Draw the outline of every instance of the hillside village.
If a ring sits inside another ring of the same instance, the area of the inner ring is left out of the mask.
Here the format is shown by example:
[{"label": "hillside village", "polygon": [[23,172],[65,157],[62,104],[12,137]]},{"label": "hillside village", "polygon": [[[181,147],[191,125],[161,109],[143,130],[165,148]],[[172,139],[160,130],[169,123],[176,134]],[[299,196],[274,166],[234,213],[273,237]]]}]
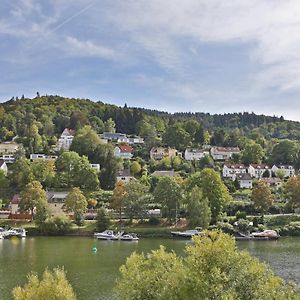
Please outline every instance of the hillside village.
[{"label": "hillside village", "polygon": [[[190,196],[193,186],[199,186],[203,190],[212,183],[211,190],[220,185],[219,201],[220,205],[216,212],[211,211],[213,219],[217,220],[222,213],[233,215],[240,211],[257,215],[262,209],[252,201],[252,190],[261,184],[267,186],[274,201],[263,212],[292,212],[299,207],[298,202],[291,206],[286,191],[286,185],[290,178],[298,178],[299,159],[300,147],[297,141],[266,137],[255,128],[248,134],[242,134],[242,130],[237,128],[212,130],[196,119],[168,119],[126,108],[115,108],[121,112],[126,111],[129,115],[138,114],[138,130],[118,132],[121,127],[118,118],[107,117],[103,118],[81,113],[73,107],[68,116],[60,116],[58,121],[73,126],[61,127],[60,133],[55,134],[54,126],[58,119],[55,113],[51,113],[53,119],[47,119],[41,109],[44,101],[53,101],[57,110],[58,102],[41,97],[30,101],[25,99],[26,106],[22,107],[15,101],[2,105],[3,116],[0,149],[0,166],[2,173],[0,183],[2,206],[0,217],[19,219],[33,217],[20,205],[22,194],[30,182],[39,182],[46,193],[51,216],[66,213],[65,200],[74,187],[78,187],[87,199],[86,218],[95,218],[97,208],[104,207],[113,211],[117,217],[117,209],[123,209],[126,216],[131,215],[136,218],[155,217],[174,217],[176,206],[176,219],[178,212],[181,217],[189,216],[187,200]],[[122,203],[121,208],[114,203],[120,189],[129,195],[131,190],[126,192],[126,185],[129,189],[142,191],[133,195],[133,202]],[[22,118],[14,120],[15,125],[10,128],[15,111],[11,110],[11,106],[22,112],[25,108],[33,113],[28,124],[26,114],[22,113]],[[164,197],[157,193],[161,185],[170,188],[169,194]],[[97,114],[96,104],[77,101],[83,105],[94,107],[93,114]],[[24,117],[26,130],[18,125]],[[211,181],[203,187],[205,176]],[[101,110],[109,108],[101,104]]]}]

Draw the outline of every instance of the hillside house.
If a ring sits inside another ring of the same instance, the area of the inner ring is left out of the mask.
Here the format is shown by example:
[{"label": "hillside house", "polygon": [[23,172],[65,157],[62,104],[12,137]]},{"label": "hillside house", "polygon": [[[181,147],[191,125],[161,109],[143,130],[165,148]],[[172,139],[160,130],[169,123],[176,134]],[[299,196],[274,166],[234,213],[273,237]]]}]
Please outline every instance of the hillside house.
[{"label": "hillside house", "polygon": [[6,177],[8,173],[8,169],[5,161],[1,159],[0,160],[0,171],[1,169]]},{"label": "hillside house", "polygon": [[109,141],[118,142],[116,141],[121,140],[125,142],[126,142],[127,136],[126,138],[126,134],[120,133],[114,133],[108,132],[104,132],[101,136],[101,138]]},{"label": "hillside house", "polygon": [[174,157],[179,155],[178,151],[176,149],[168,147],[153,147],[150,151],[150,158],[156,160],[160,160],[164,158],[165,157]]},{"label": "hillside house", "polygon": [[90,167],[96,171],[98,174],[100,171],[100,164],[90,164]]},{"label": "hillside house", "polygon": [[[250,164],[248,168],[248,173],[254,178],[261,179],[259,178],[266,177],[271,177],[272,170],[271,169],[268,165],[264,164]],[[265,174],[264,176],[262,175]]]},{"label": "hillside house", "polygon": [[67,197],[68,193],[67,191],[60,192],[50,191],[52,192],[47,192],[47,198],[50,212],[52,216],[57,215],[64,213],[64,211],[63,207],[65,202],[65,198]]},{"label": "hillside house", "polygon": [[58,141],[57,148],[59,150],[63,149],[64,150],[69,150],[71,145],[74,138],[75,132],[75,130],[67,128],[65,128],[60,137]]},{"label": "hillside house", "polygon": [[278,165],[273,165],[271,169],[274,174],[276,175],[278,171],[282,171],[284,175],[284,177],[291,177],[295,175],[295,170],[293,166],[291,165],[286,165],[276,164]]},{"label": "hillside house", "polygon": [[252,189],[253,185],[252,184],[252,178],[250,174],[248,173],[239,173],[241,174],[236,174],[236,179],[239,183],[240,188],[242,189],[246,188],[244,189]]},{"label": "hillside house", "polygon": [[55,160],[59,157],[55,155],[36,154],[30,154],[30,159],[31,161],[38,160]]},{"label": "hillside house", "polygon": [[131,174],[129,169],[122,169],[124,170],[119,170],[117,173],[117,181],[121,181],[125,183],[127,183],[132,180],[136,180],[135,179]]},{"label": "hillside house", "polygon": [[14,142],[2,142],[4,143],[0,143],[0,159],[4,161],[6,162],[4,163],[13,163],[15,160],[15,155],[17,151],[21,148],[21,145]]},{"label": "hillside house", "polygon": [[184,156],[185,160],[191,161],[194,160],[199,160],[204,157],[208,155],[209,155],[209,151],[202,149],[186,149],[184,153]]},{"label": "hillside house", "polygon": [[210,151],[211,155],[214,160],[228,160],[232,158],[233,154],[240,154],[240,149],[237,147],[212,147]]},{"label": "hillside house", "polygon": [[131,159],[133,155],[133,148],[131,146],[127,145],[118,145],[120,146],[116,146],[114,150],[114,154],[117,158],[118,157],[125,159]]},{"label": "hillside house", "polygon": [[247,172],[246,166],[242,164],[224,164],[222,172],[223,177],[225,178],[229,178],[233,180],[235,180],[237,174],[242,174]]}]

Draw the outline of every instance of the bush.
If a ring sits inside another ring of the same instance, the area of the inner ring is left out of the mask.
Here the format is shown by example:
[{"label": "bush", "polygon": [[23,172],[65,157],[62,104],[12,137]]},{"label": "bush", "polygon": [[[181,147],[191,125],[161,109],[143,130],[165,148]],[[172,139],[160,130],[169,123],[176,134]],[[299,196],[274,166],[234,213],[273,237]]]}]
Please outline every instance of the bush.
[{"label": "bush", "polygon": [[248,201],[232,201],[228,203],[224,209],[228,216],[235,216],[238,211],[240,211],[244,212],[249,215],[252,215],[257,213],[257,212],[252,203]]},{"label": "bush", "polygon": [[230,223],[218,222],[216,226],[217,226],[217,229],[219,229],[223,231],[225,233],[232,234],[236,233],[235,232],[233,225],[229,224]]},{"label": "bush", "polygon": [[97,214],[96,221],[97,219],[96,226],[97,231],[102,232],[106,230],[110,225],[110,218],[108,214],[106,209],[102,208],[100,208],[99,210],[98,208]]},{"label": "bush", "polygon": [[62,215],[58,215],[47,218],[45,222],[41,224],[40,223],[39,229],[41,233],[52,235],[62,235],[70,231],[71,227],[71,222],[69,218],[69,217],[64,214],[60,214]]},{"label": "bush", "polygon": [[280,235],[285,236],[300,236],[300,221],[296,222],[292,222],[284,227],[279,229],[279,231]]},{"label": "bush", "polygon": [[14,300],[39,300],[43,299],[70,300],[77,300],[73,290],[66,277],[66,275],[63,269],[56,268],[52,272],[46,269],[43,275],[41,281],[36,274],[32,274],[28,275],[28,283],[23,287],[17,286],[19,287],[14,288],[12,293]]},{"label": "bush", "polygon": [[152,225],[159,225],[160,223],[160,222],[159,218],[152,216],[151,216],[148,221],[149,224]]},{"label": "bush", "polygon": [[254,226],[251,226],[249,221],[245,219],[241,219],[237,221],[237,226],[236,224],[238,231],[243,232],[245,233],[250,231],[253,227]]},{"label": "bush", "polygon": [[300,220],[300,215],[277,215],[279,216],[265,217],[267,225],[271,227],[274,226],[283,226],[287,225],[292,222],[299,222]]},{"label": "bush", "polygon": [[237,211],[235,215],[236,219],[236,221],[240,220],[241,219],[246,219],[247,215],[246,216],[246,212],[242,211],[244,212]]}]

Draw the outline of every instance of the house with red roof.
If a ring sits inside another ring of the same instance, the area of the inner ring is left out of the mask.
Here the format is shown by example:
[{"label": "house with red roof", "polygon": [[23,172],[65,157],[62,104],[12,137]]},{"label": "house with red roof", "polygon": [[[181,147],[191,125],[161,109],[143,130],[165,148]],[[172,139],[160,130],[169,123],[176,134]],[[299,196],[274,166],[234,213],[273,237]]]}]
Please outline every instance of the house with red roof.
[{"label": "house with red roof", "polygon": [[131,159],[133,155],[133,148],[131,146],[127,145],[119,145],[115,147],[114,151],[114,155],[117,157],[119,157],[125,159]]}]

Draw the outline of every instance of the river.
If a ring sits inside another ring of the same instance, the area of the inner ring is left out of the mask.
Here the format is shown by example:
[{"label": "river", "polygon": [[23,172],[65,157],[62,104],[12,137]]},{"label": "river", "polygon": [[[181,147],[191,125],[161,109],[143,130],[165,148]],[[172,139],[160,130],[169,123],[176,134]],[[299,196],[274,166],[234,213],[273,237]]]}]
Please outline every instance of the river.
[{"label": "river", "polygon": [[[26,283],[26,274],[32,270],[41,274],[46,267],[64,266],[67,276],[80,300],[114,299],[113,288],[119,273],[119,268],[133,251],[142,252],[148,252],[152,249],[156,249],[162,244],[169,250],[174,250],[177,254],[182,254],[187,241],[167,239],[142,239],[138,242],[122,242],[100,241],[85,237],[29,237],[25,239],[0,240],[0,300],[11,300],[11,291],[14,286]],[[300,284],[300,237],[282,238],[277,241],[238,241],[238,247],[248,251],[263,261],[269,263],[275,273],[287,280],[292,280]],[[95,254],[91,250],[94,245],[99,249]]]}]

